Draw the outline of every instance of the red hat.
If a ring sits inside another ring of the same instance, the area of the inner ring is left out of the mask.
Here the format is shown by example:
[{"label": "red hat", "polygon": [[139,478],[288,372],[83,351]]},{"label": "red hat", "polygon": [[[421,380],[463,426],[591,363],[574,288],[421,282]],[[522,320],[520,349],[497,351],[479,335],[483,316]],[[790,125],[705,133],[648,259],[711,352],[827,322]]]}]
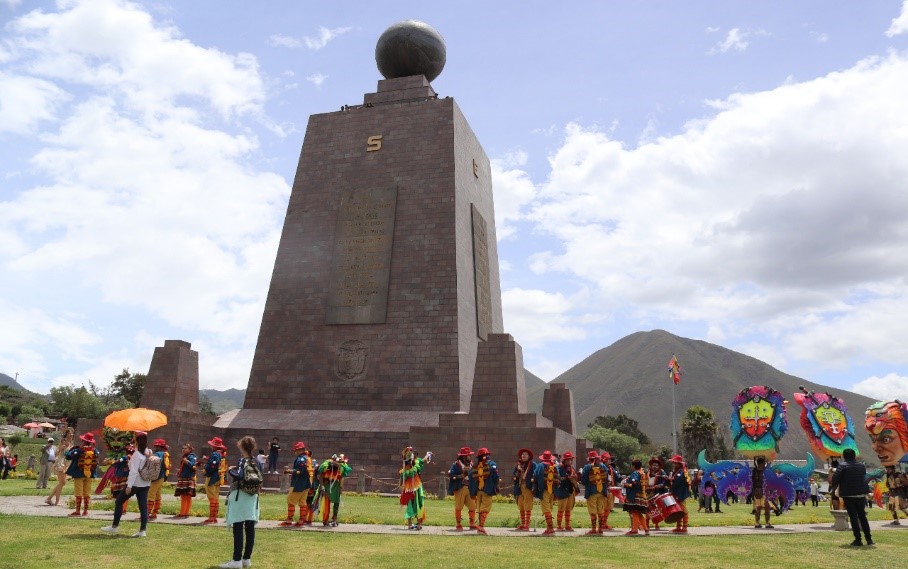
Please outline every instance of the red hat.
[{"label": "red hat", "polygon": [[297,452],[301,450],[306,449],[306,445],[303,441],[298,441],[294,444],[293,448],[293,452]]},{"label": "red hat", "polygon": [[524,448],[520,448],[522,449],[518,450],[517,455],[518,460],[520,460],[521,455],[525,452],[529,454],[529,460],[531,460],[534,458],[534,454],[530,449]]},{"label": "red hat", "polygon": [[491,454],[489,450],[485,447],[481,447],[477,452],[477,456],[487,455]]},{"label": "red hat", "polygon": [[599,458],[599,453],[595,450],[590,450],[588,453],[588,460]]},{"label": "red hat", "polygon": [[223,443],[222,439],[219,437],[214,437],[206,443],[213,449],[226,449],[226,447]]},{"label": "red hat", "polygon": [[168,446],[164,438],[159,438],[154,441],[153,446],[159,447],[168,448]]},{"label": "red hat", "polygon": [[603,460],[610,460],[612,459],[612,455],[607,451],[603,451],[600,457]]},{"label": "red hat", "polygon": [[648,461],[648,465],[652,465],[654,463],[658,464],[658,465],[661,469],[664,465],[664,463],[660,457],[654,456]]},{"label": "red hat", "polygon": [[566,451],[562,456],[562,460],[574,459],[574,454],[570,451]]},{"label": "red hat", "polygon": [[683,464],[684,460],[682,456],[678,454],[675,454],[670,458],[670,462]]},{"label": "red hat", "polygon": [[94,434],[90,432],[84,434],[79,437],[81,441],[86,444],[95,445],[95,441]]},{"label": "red hat", "polygon": [[547,450],[541,454],[539,458],[541,461],[549,463],[552,462],[553,458],[551,451]]},{"label": "red hat", "polygon": [[457,456],[459,457],[462,456],[470,456],[474,454],[472,450],[467,446],[468,447],[461,447],[461,448]]}]

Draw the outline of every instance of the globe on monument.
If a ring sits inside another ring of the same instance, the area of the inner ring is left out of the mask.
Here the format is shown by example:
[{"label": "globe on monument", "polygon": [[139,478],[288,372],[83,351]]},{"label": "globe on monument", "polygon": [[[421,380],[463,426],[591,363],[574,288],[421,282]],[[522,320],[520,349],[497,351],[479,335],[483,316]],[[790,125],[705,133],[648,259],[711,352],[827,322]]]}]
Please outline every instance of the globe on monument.
[{"label": "globe on monument", "polygon": [[424,22],[413,20],[406,20],[391,25],[378,39],[375,51],[376,63],[381,74],[387,79],[419,75],[424,75],[428,81],[434,80],[443,70],[446,60],[446,46],[443,38],[436,30]]}]

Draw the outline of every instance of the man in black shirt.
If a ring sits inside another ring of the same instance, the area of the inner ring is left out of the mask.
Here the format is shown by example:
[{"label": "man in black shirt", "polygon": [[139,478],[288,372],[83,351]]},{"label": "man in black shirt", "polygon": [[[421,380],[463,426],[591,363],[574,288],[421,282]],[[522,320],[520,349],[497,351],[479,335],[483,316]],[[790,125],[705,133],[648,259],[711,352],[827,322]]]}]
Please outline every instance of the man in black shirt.
[{"label": "man in black shirt", "polygon": [[869,490],[866,480],[866,469],[863,463],[857,462],[855,451],[849,448],[844,450],[843,455],[844,461],[833,474],[831,486],[837,488],[837,493],[841,497],[849,517],[850,524],[855,538],[851,545],[856,546],[862,546],[861,535],[861,530],[868,545],[873,545],[868,521],[866,515],[866,496]]}]

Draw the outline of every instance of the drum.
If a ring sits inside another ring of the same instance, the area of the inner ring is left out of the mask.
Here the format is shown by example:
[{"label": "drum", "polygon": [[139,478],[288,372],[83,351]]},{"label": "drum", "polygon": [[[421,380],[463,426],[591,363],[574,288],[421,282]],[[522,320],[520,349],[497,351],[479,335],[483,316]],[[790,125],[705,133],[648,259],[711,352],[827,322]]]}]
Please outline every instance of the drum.
[{"label": "drum", "polygon": [[650,519],[654,523],[659,523],[663,521],[670,523],[676,523],[682,520],[684,512],[681,506],[670,493],[666,493],[655,496],[648,502]]}]

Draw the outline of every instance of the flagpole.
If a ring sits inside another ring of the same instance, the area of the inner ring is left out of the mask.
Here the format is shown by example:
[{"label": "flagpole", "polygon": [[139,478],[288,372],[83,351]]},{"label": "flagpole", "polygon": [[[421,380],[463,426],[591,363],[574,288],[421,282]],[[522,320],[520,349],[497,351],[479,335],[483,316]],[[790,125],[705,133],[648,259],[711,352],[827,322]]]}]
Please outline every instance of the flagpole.
[{"label": "flagpole", "polygon": [[676,384],[673,378],[672,381],[672,426],[673,448],[673,453],[678,454],[677,439],[676,411],[675,404],[676,400],[675,395],[675,390]]}]

